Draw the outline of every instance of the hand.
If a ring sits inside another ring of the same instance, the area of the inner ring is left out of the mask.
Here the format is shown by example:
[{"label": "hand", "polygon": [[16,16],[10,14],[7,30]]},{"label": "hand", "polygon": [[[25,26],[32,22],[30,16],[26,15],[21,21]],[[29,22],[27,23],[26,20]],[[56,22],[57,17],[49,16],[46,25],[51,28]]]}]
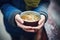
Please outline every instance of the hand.
[{"label": "hand", "polygon": [[18,27],[22,28],[24,31],[29,32],[35,32],[34,29],[33,30],[31,26],[27,26],[23,25],[24,21],[21,19],[19,14],[18,13],[15,17],[15,21],[16,21]]},{"label": "hand", "polygon": [[43,15],[41,15],[41,19],[39,20],[38,25],[39,26],[35,27],[31,28],[36,30],[35,31],[36,33],[37,31],[35,40],[40,40],[42,35],[41,36],[42,32],[42,27],[44,24],[45,20],[45,16]]},{"label": "hand", "polygon": [[41,15],[41,19],[39,20],[38,25],[37,27],[36,27],[31,28],[36,30],[34,31],[37,31],[41,29],[44,24],[45,20],[45,16],[43,15]]}]

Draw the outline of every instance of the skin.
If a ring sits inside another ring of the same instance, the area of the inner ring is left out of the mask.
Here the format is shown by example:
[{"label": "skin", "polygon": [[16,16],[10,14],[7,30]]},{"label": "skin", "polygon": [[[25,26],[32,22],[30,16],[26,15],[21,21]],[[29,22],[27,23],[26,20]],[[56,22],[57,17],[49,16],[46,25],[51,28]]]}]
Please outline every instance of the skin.
[{"label": "skin", "polygon": [[[35,32],[40,30],[44,24],[45,20],[45,16],[43,15],[41,15],[41,18],[39,22],[38,21],[38,26],[36,27],[27,26],[23,25],[24,21],[21,19],[19,14],[18,13],[15,17],[16,25],[17,23],[18,27],[22,28],[24,31],[29,32]],[[24,0],[27,6],[33,7],[37,7],[40,1],[41,0]]]},{"label": "skin", "polygon": [[[41,19],[39,20],[38,25],[37,27],[27,26],[23,25],[24,22],[21,18],[19,14],[18,13],[15,17],[15,19],[17,26],[23,29],[24,31],[29,32],[36,32],[38,33],[34,36],[36,37],[35,40],[40,40],[41,38],[42,27],[43,27],[45,20],[45,16],[43,15],[41,15]],[[40,0],[24,0],[26,4],[26,8],[29,7],[27,8],[32,7],[35,8],[33,7],[38,7],[38,3],[39,5]],[[28,8],[27,10],[29,10]]]},{"label": "skin", "polygon": [[21,19],[19,14],[18,13],[15,17],[15,21],[16,21],[18,27],[22,28],[24,31],[29,32],[35,32],[40,30],[44,24],[45,20],[45,16],[43,15],[41,15],[41,18],[39,22],[38,21],[38,26],[37,27],[27,26],[23,25],[24,21]]}]

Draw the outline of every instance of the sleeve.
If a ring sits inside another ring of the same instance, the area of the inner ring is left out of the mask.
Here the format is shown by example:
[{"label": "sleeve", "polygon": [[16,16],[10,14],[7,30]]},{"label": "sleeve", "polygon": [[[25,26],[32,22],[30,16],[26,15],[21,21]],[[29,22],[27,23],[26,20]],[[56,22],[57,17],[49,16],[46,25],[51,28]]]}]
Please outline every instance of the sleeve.
[{"label": "sleeve", "polygon": [[46,22],[48,18],[48,13],[47,15],[48,11],[47,13],[48,7],[48,3],[42,3],[35,9],[33,10],[39,13],[40,13],[40,14],[45,16],[45,22]]},{"label": "sleeve", "polygon": [[9,4],[4,4],[1,8],[2,14],[3,12],[4,18],[5,18],[8,23],[9,21],[9,24],[13,25],[11,26],[16,26],[15,19],[14,19],[16,14],[20,14],[22,12],[20,10],[16,8]]},{"label": "sleeve", "polygon": [[6,3],[10,3],[10,0],[0,0],[0,9],[2,5]]}]

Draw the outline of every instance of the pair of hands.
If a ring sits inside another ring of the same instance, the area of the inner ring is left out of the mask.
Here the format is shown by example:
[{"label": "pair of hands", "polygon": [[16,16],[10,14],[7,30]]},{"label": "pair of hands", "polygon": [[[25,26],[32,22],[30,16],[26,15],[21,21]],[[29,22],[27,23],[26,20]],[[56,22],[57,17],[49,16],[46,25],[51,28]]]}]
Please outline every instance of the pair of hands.
[{"label": "pair of hands", "polygon": [[37,27],[27,26],[23,25],[24,21],[21,19],[19,14],[18,13],[15,17],[15,19],[17,26],[23,29],[24,31],[29,32],[36,32],[41,29],[44,24],[45,20],[45,16],[43,15],[41,15],[41,19],[39,20],[38,25]]}]

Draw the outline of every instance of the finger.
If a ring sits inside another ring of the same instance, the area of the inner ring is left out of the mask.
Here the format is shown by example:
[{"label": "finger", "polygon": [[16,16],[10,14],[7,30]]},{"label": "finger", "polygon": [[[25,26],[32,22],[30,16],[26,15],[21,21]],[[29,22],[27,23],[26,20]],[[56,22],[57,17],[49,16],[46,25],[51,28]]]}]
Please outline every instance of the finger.
[{"label": "finger", "polygon": [[35,30],[26,30],[26,29],[23,31],[30,32],[35,32]]},{"label": "finger", "polygon": [[[30,29],[30,28],[25,27],[25,28],[22,29],[27,32],[35,32],[35,31]],[[20,26],[20,27],[21,29],[22,27],[21,28],[22,24],[21,26],[19,25],[21,24],[17,21],[16,21],[18,26]]]},{"label": "finger", "polygon": [[[19,28],[20,24],[16,19],[16,23]],[[21,27],[20,26],[20,28],[21,28]]]},{"label": "finger", "polygon": [[32,27],[32,29],[39,30],[41,29],[44,24],[44,22],[41,23],[41,24],[36,27]]},{"label": "finger", "polygon": [[15,19],[21,23],[24,23],[19,14],[17,14],[15,18]]},{"label": "finger", "polygon": [[43,27],[44,23],[44,22],[36,28],[39,30]]},{"label": "finger", "polygon": [[30,26],[26,26],[20,23],[16,20],[18,26],[23,29],[32,29],[32,27]]},{"label": "finger", "polygon": [[37,23],[40,24],[44,21],[45,21],[45,16],[43,15],[41,15],[41,18],[39,22]]}]

